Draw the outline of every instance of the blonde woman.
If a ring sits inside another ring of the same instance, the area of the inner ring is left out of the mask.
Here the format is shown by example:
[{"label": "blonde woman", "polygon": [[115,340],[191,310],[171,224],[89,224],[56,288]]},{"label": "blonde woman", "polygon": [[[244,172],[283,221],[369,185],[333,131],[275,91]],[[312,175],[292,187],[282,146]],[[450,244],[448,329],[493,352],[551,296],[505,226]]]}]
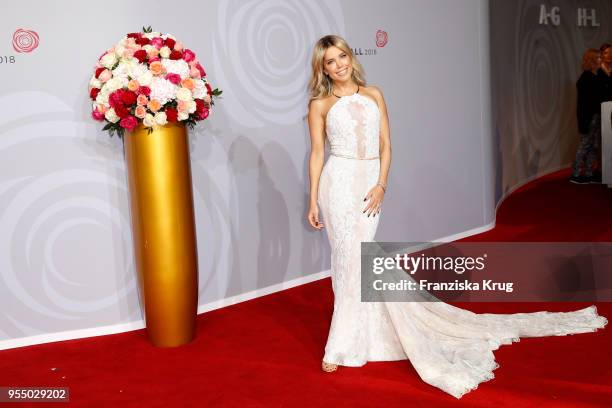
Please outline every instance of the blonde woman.
[{"label": "blonde woman", "polygon": [[[312,60],[311,97],[308,117],[311,141],[310,168],[310,206],[307,217],[310,224],[316,230],[326,229],[331,247],[331,271],[334,300],[333,316],[321,368],[327,372],[336,371],[339,365],[357,367],[372,361],[409,360],[424,381],[458,398],[493,377],[493,371],[497,366],[492,351],[521,337],[559,335],[594,331],[605,326],[607,320],[597,314],[594,306],[573,312],[563,313],[536,312],[505,315],[477,314],[440,302],[360,302],[360,242],[373,241],[386,191],[391,157],[389,122],[383,93],[375,87],[366,85],[363,70],[344,39],[329,34],[315,44]],[[324,148],[326,139],[330,147],[330,156],[324,166]]]}]

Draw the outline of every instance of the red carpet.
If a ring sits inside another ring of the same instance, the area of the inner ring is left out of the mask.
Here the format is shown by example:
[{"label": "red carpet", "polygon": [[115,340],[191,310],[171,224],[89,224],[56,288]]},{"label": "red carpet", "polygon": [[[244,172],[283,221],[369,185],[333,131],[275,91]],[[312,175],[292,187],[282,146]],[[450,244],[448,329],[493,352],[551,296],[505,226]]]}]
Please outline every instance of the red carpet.
[{"label": "red carpet", "polygon": [[[332,292],[329,278],[317,282],[205,314],[199,317],[199,336],[192,344],[176,349],[157,349],[147,343],[144,331],[0,351],[0,386],[69,386],[71,391],[71,406],[94,407],[239,407],[292,407],[296,406],[357,407],[443,407],[447,406],[468,407],[608,407],[612,405],[612,327],[593,333],[569,336],[526,339],[495,352],[500,367],[495,372],[496,378],[458,400],[422,382],[408,361],[371,363],[361,368],[342,368],[331,375],[319,370],[332,310]],[[600,185],[577,186],[566,183],[567,172],[560,172],[533,182],[517,191],[500,206],[495,230],[470,238],[474,240],[508,241],[612,241],[612,191]],[[500,304],[457,304],[474,311],[506,313],[542,310],[564,311],[585,307],[585,304],[552,303]],[[601,303],[597,305],[602,315],[612,319],[612,303]],[[19,407],[31,406],[40,407],[46,404],[15,404]]]}]

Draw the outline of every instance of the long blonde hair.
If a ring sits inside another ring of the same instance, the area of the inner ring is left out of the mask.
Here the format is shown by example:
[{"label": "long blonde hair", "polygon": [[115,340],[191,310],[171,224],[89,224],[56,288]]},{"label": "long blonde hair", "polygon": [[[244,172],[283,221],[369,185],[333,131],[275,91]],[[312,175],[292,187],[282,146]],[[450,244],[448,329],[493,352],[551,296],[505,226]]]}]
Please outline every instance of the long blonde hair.
[{"label": "long blonde hair", "polygon": [[330,47],[335,46],[350,56],[352,68],[352,78],[355,83],[360,86],[365,86],[366,84],[363,67],[356,58],[348,44],[342,37],[335,35],[326,35],[318,40],[314,46],[312,58],[311,62],[312,70],[311,78],[309,82],[309,89],[311,96],[311,100],[328,96],[332,94],[332,82],[327,75],[324,74],[323,68],[325,51]]}]

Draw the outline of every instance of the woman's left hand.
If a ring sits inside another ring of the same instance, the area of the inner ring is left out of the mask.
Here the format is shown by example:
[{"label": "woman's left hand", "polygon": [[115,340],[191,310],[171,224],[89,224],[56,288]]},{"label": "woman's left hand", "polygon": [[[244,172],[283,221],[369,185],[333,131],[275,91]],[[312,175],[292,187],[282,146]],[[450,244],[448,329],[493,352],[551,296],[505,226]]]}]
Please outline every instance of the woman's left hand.
[{"label": "woman's left hand", "polygon": [[380,211],[381,205],[384,198],[385,192],[381,185],[376,185],[369,191],[364,200],[368,202],[368,203],[362,213],[367,213],[367,216],[376,216]]}]

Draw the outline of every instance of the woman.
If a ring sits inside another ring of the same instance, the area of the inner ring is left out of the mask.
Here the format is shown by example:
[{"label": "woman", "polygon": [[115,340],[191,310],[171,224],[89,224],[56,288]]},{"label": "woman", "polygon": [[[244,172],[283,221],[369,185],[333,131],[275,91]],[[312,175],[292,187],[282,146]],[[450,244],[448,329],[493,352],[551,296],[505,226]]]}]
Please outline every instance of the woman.
[{"label": "woman", "polygon": [[[385,192],[391,157],[389,127],[385,102],[380,89],[366,86],[363,71],[347,43],[338,36],[329,35],[320,39],[314,47],[310,88],[312,94],[308,117],[311,141],[310,168],[310,204],[308,220],[313,228],[320,230],[325,227],[331,246],[332,285],[334,292],[334,310],[322,365],[323,371],[332,372],[339,366],[361,366],[370,361],[384,361],[409,359],[423,380],[458,398],[494,376],[492,372],[497,366],[492,351],[523,336],[559,335],[593,331],[606,325],[606,319],[597,315],[594,307],[568,313],[522,313],[510,315],[477,314],[439,302],[360,302],[360,245],[362,241],[373,241]],[[323,167],[325,137],[330,145],[330,157]],[[323,223],[319,215],[318,204],[322,213]]]},{"label": "woman", "polygon": [[580,138],[575,160],[573,164],[573,170],[570,182],[578,184],[587,184],[591,182],[601,182],[601,174],[597,174],[595,167],[598,152],[597,148],[600,137],[600,108],[602,92],[597,73],[601,65],[601,60],[599,51],[595,49],[589,49],[583,54],[582,65],[583,72],[577,82],[577,113]]}]

